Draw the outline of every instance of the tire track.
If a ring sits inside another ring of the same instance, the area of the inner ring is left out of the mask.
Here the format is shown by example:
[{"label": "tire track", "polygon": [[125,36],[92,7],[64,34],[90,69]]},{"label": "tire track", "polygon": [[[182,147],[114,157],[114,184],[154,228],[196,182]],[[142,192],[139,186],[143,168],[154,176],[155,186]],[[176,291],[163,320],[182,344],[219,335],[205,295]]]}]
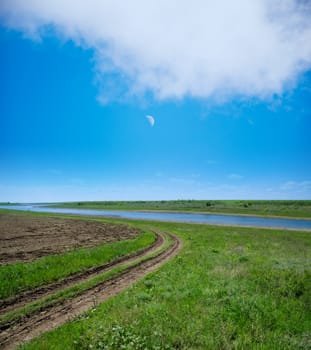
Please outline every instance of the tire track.
[{"label": "tire track", "polygon": [[[180,239],[171,233],[167,233],[171,238],[173,242],[167,249],[156,255],[139,262],[135,265],[128,268],[119,274],[104,281],[92,288],[75,297],[60,304],[43,310],[27,317],[13,324],[0,335],[0,345],[3,350],[12,349],[20,343],[29,341],[44,332],[49,331],[73,319],[82,313],[122,291],[129,286],[143,277],[147,274],[155,270],[169,259],[175,256],[182,249],[182,243]],[[158,232],[159,235],[163,237],[162,243],[158,249],[166,243],[166,239],[162,234]]]},{"label": "tire track", "polygon": [[[108,271],[112,268],[124,265],[140,257],[142,257],[157,250],[164,242],[164,236],[153,230],[149,230],[156,234],[156,240],[150,245],[138,251],[120,257],[108,263],[88,269],[84,271],[76,273],[67,277],[63,280],[20,293],[16,296],[1,300],[0,303],[0,317],[10,311],[15,310],[27,304],[44,298],[60,290],[80,283],[101,273]],[[0,323],[0,330],[2,328]]]}]

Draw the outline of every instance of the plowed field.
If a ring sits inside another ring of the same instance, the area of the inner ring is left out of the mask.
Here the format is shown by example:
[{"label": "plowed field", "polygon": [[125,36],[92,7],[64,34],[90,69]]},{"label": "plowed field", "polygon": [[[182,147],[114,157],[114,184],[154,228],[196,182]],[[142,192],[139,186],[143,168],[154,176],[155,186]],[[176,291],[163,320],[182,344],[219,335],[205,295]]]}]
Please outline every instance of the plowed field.
[{"label": "plowed field", "polygon": [[82,247],[91,247],[106,243],[135,238],[139,231],[125,225],[109,224],[83,220],[53,218],[33,216],[8,214],[0,214],[0,265],[21,261],[29,261],[47,255],[51,255],[61,253]]}]

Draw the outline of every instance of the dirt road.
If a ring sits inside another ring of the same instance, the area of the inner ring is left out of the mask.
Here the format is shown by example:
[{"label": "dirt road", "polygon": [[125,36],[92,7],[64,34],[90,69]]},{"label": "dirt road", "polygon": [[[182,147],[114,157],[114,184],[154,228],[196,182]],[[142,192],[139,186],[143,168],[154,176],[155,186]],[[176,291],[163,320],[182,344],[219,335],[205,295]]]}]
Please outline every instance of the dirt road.
[{"label": "dirt road", "polygon": [[[159,238],[150,251],[145,251],[142,255],[134,257],[129,257],[120,263],[126,264],[134,261],[138,259],[136,264],[128,268],[121,273],[105,281],[75,297],[60,304],[39,311],[21,320],[17,320],[13,323],[1,326],[0,343],[2,349],[14,349],[19,343],[29,341],[43,332],[49,331],[71,320],[80,314],[100,303],[115,295],[146,275],[148,273],[156,269],[169,259],[175,256],[180,250],[182,246],[181,240],[173,234],[168,233],[172,240],[172,244],[165,250],[160,250],[166,245],[166,239],[163,234],[158,233]],[[160,253],[150,256],[151,251]],[[141,256],[145,256],[146,260],[140,261]],[[110,266],[107,271],[115,266]]]},{"label": "dirt road", "polygon": [[69,276],[64,280],[56,282],[36,288],[37,289],[28,290],[17,295],[6,299],[0,300],[0,317],[4,315],[8,312],[22,307],[29,303],[42,299],[60,290],[76,285],[101,273],[107,272],[113,268],[127,264],[137,259],[155,251],[162,246],[164,239],[163,235],[153,231],[156,235],[156,239],[152,245],[133,253],[120,257],[109,263],[94,267],[87,270]]}]

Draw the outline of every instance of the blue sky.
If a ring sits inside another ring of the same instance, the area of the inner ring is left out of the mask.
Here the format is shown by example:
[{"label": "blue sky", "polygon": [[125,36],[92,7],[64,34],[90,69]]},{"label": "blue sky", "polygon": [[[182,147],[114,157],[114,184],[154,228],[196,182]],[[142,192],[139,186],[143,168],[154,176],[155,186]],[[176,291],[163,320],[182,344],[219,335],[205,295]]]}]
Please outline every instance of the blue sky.
[{"label": "blue sky", "polygon": [[[278,66],[266,67],[267,83],[257,84],[257,71],[252,70],[252,61],[240,72],[241,82],[232,75],[219,76],[218,69],[212,75],[209,70],[187,73],[190,58],[174,70],[176,66],[150,64],[151,70],[141,68],[146,59],[136,60],[124,52],[106,50],[107,42],[99,47],[85,34],[82,38],[60,31],[52,21],[29,28],[32,16],[24,26],[10,16],[10,8],[1,17],[0,38],[1,42],[0,125],[0,201],[42,202],[47,201],[92,200],[199,199],[311,199],[311,137],[311,76],[309,51],[298,58],[293,56],[293,62],[304,60],[303,68],[287,69],[278,76],[270,75],[269,70],[276,72]],[[242,65],[239,60],[233,67],[228,56],[228,61],[221,71],[225,71],[228,65],[231,70]],[[153,115],[156,123],[152,128],[145,115]],[[170,79],[179,73],[190,79]],[[229,82],[227,90],[223,85],[223,79]],[[185,46],[191,51],[191,42]],[[198,57],[201,51],[194,47]],[[125,65],[124,57],[130,61]],[[135,67],[128,72],[128,66]]]}]

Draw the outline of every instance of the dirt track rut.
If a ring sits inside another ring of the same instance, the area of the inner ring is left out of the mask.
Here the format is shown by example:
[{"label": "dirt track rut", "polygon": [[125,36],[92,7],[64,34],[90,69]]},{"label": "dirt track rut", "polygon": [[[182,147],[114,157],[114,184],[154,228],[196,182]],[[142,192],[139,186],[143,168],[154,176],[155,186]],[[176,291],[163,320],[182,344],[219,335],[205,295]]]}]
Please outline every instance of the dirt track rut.
[{"label": "dirt track rut", "polygon": [[[176,255],[180,250],[182,246],[181,239],[170,233],[166,233],[172,238],[173,242],[168,248],[157,255],[147,258],[128,268],[121,273],[105,281],[75,297],[60,304],[40,311],[13,323],[0,334],[0,345],[3,350],[15,348],[19,343],[29,341],[44,332],[49,331],[73,319],[80,314],[124,290],[126,288],[146,275],[146,274],[155,270],[165,262]],[[159,249],[165,244],[166,240],[162,233],[157,233],[162,239],[157,239],[157,247],[152,247],[153,251]],[[121,262],[126,264],[140,258],[142,256],[135,256]],[[150,250],[144,252],[143,256],[147,256],[151,253]],[[108,268],[108,270],[116,266]]]},{"label": "dirt track rut", "polygon": [[149,246],[136,252],[127,255],[114,260],[114,261],[74,274],[61,281],[56,282],[21,293],[16,296],[9,298],[0,301],[0,317],[4,315],[8,312],[22,307],[28,303],[44,298],[62,289],[75,285],[95,276],[98,274],[108,271],[115,267],[130,263],[138,258],[151,253],[159,248],[164,243],[164,237],[155,231],[151,231],[156,234],[156,240]]}]

